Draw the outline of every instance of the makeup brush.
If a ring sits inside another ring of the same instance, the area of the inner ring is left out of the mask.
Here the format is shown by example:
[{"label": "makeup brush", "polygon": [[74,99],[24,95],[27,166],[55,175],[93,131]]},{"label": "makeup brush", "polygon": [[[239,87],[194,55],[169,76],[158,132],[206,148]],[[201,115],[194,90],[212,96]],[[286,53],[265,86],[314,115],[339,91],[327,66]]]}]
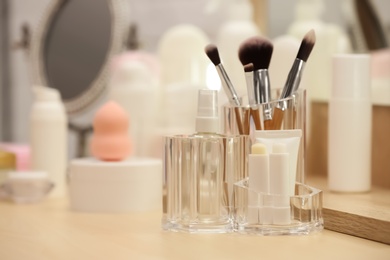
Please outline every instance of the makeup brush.
[{"label": "makeup brush", "polygon": [[[252,62],[248,64],[244,65],[244,69],[248,94],[248,99],[250,104],[254,104],[254,95],[249,95],[249,93],[253,93],[253,72],[254,68]],[[258,108],[254,109],[252,106],[249,110],[250,114],[252,117],[255,125],[255,129],[257,130],[261,130],[261,123],[260,119],[259,110]],[[244,121],[244,128],[246,127],[245,124],[245,116]],[[249,128],[249,123],[248,126]]]},{"label": "makeup brush", "polygon": [[240,108],[241,104],[239,98],[231,81],[221,62],[217,46],[213,44],[210,44],[205,47],[205,52],[206,54],[214,65],[219,75],[224,91],[228,98],[230,104],[234,106],[235,115],[238,128],[240,134],[244,134],[241,118],[240,112]]},{"label": "makeup brush", "polygon": [[[268,69],[270,62],[273,50],[273,45],[268,39],[261,37],[256,36],[248,39],[241,44],[239,50],[239,57],[242,64],[245,65],[249,63],[253,63],[253,86],[248,86],[249,89],[248,94],[250,100],[250,104],[252,108],[256,107],[260,104],[268,103],[270,100],[270,82],[269,78]],[[272,109],[269,103],[263,106],[264,110],[264,129],[270,129],[271,125],[272,115]]]},{"label": "makeup brush", "polygon": [[[310,55],[315,44],[316,39],[314,30],[312,29],[305,35],[302,41],[298,52],[291,69],[289,73],[285,84],[279,99],[284,99],[290,96],[298,90],[301,79],[303,73],[304,67]],[[285,102],[281,101],[274,110],[272,128],[275,130],[280,129],[282,123],[284,110],[287,108]]]},{"label": "makeup brush", "polygon": [[316,39],[314,30],[312,29],[305,35],[302,41],[298,52],[288,76],[287,80],[283,89],[280,99],[286,98],[298,90],[302,75],[303,70],[306,62],[310,55],[315,43]]}]

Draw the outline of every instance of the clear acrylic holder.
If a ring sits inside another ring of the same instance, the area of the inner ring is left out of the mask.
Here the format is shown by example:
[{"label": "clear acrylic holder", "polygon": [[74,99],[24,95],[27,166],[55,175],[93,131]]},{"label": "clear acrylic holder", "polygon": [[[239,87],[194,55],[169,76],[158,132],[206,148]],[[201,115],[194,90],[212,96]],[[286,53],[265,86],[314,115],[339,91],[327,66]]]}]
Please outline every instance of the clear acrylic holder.
[{"label": "clear acrylic holder", "polygon": [[[322,205],[322,191],[311,187],[301,183],[296,183],[295,190],[295,195],[287,198],[282,196],[259,193],[248,188],[248,178],[234,184],[234,199],[233,214],[234,230],[239,233],[265,235],[304,235],[323,230]],[[290,202],[287,208],[279,208],[271,205],[275,203],[286,199]],[[286,221],[285,215],[288,215],[288,221]]]},{"label": "clear acrylic holder", "polygon": [[[236,112],[237,108],[226,104],[223,108],[223,133],[228,134],[239,134],[238,121],[242,123],[241,130],[250,137],[248,146],[256,142],[254,131],[271,130],[279,130],[302,129],[302,135],[298,153],[294,196],[287,196],[266,194],[257,192],[248,188],[248,178],[244,178],[234,184],[234,192],[233,196],[234,204],[232,212],[232,217],[235,231],[241,233],[250,233],[262,235],[283,235],[306,234],[323,229],[322,206],[322,191],[305,185],[305,168],[306,124],[306,90],[299,90],[290,97],[279,100],[281,89],[275,89],[271,91],[271,102],[251,107],[245,103],[245,98],[242,106],[238,107],[239,113]],[[237,121],[237,113],[242,119]],[[254,120],[257,115],[258,121]]]},{"label": "clear acrylic holder", "polygon": [[[256,125],[251,114],[251,113],[258,114],[261,125],[261,130],[264,130],[265,115],[267,110],[271,109],[272,116],[275,116],[276,108],[283,105],[284,110],[282,116],[281,123],[278,129],[268,129],[272,130],[302,129],[302,135],[298,155],[297,167],[296,182],[305,183],[305,171],[306,123],[306,90],[299,90],[292,96],[278,101],[282,89],[273,89],[271,92],[271,102],[263,104],[257,105],[255,110],[249,113],[250,107],[245,103],[247,103],[246,99],[243,99],[243,106],[239,107],[241,121],[243,124],[243,128],[248,127],[247,132],[252,142],[255,142],[253,135],[254,131],[256,131]],[[238,135],[239,133],[235,108],[230,105],[224,105],[222,111],[222,133],[229,135]],[[249,124],[246,126],[245,120]]]},{"label": "clear acrylic holder", "polygon": [[248,136],[229,136],[213,135],[195,136],[177,135],[164,137],[163,196],[163,212],[162,225],[163,229],[171,231],[181,231],[193,233],[224,233],[233,231],[231,214],[233,202],[233,184],[247,177],[246,162],[248,150]]},{"label": "clear acrylic holder", "polygon": [[[323,229],[322,208],[322,192],[304,184],[305,178],[304,163],[305,151],[306,105],[306,91],[299,91],[291,97],[281,100],[277,100],[281,90],[273,90],[272,95],[275,101],[255,107],[258,113],[262,129],[264,129],[267,110],[275,114],[276,108],[283,108],[277,129],[302,129],[302,135],[298,155],[295,191],[294,196],[286,196],[258,193],[248,188],[248,157],[252,134],[255,130],[255,122],[248,117],[248,106],[237,107],[225,106],[223,115],[224,131],[227,135],[181,135],[164,137],[163,142],[164,160],[163,195],[163,212],[162,225],[163,229],[171,231],[181,231],[193,233],[222,233],[235,231],[241,233],[251,233],[263,235],[283,235],[306,234]],[[248,127],[247,133],[238,136],[237,115],[239,113],[241,122],[246,122]]]}]

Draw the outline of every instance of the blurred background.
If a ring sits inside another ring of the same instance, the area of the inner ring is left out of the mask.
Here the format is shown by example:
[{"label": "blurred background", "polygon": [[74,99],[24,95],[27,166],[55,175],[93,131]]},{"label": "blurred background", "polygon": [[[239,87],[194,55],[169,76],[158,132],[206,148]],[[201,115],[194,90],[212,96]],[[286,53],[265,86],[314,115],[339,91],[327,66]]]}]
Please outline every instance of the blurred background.
[{"label": "blurred background", "polygon": [[[30,90],[32,79],[31,65],[28,50],[31,46],[31,41],[51,0],[37,0],[33,1],[17,0],[0,0],[0,91],[1,95],[0,118],[0,140],[21,143],[28,142],[28,123],[29,113],[32,101],[32,94]],[[126,0],[128,4],[128,17],[130,22],[135,22],[138,26],[138,38],[143,49],[152,53],[156,53],[159,40],[166,31],[173,26],[182,23],[189,23],[197,26],[203,30],[212,42],[216,41],[217,32],[227,18],[225,4],[230,1],[182,0]],[[254,19],[260,30],[262,35],[272,38],[285,34],[293,21],[295,14],[294,9],[297,4],[295,0],[286,1],[280,0],[251,0],[254,10]],[[326,22],[336,24],[347,31],[348,28],[348,20],[343,10],[343,0],[325,0],[321,19]],[[372,1],[385,28],[388,33],[390,26],[390,1],[384,0],[374,0]],[[89,12],[94,12],[94,6],[91,4]]]}]

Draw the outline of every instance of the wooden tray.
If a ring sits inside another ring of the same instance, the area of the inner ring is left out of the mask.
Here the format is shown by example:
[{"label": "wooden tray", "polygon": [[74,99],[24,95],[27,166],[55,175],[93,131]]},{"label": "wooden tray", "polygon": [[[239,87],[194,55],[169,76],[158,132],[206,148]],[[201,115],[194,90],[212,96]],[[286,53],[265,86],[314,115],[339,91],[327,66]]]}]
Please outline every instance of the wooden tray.
[{"label": "wooden tray", "polygon": [[343,233],[384,243],[390,244],[390,190],[385,188],[373,187],[371,192],[367,193],[338,193],[330,192],[327,188],[327,178],[311,176],[307,179],[307,184],[320,189],[324,191],[323,202],[323,206],[324,228]]}]

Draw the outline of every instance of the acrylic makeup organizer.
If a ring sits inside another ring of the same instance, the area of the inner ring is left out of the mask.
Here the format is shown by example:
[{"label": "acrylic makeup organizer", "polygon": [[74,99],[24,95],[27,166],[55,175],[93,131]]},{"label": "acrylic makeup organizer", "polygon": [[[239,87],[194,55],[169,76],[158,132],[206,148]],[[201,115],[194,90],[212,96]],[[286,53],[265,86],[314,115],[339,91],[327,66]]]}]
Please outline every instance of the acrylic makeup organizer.
[{"label": "acrylic makeup organizer", "polygon": [[248,216],[251,214],[248,205],[248,198],[252,198],[252,201],[258,205],[262,205],[266,202],[272,203],[279,200],[284,200],[283,196],[258,193],[248,188],[248,179],[245,179],[234,184],[234,194],[233,219],[235,231],[241,233],[265,235],[283,235],[308,234],[315,231],[319,231],[323,229],[322,212],[322,191],[301,183],[296,183],[295,188],[295,195],[289,198],[290,204],[290,216],[291,222],[288,224],[280,224],[274,223],[264,224],[261,220],[261,208],[258,213],[259,217],[257,221],[249,220]]},{"label": "acrylic makeup organizer", "polygon": [[[283,130],[292,129],[302,129],[302,136],[299,149],[299,153],[297,165],[297,182],[305,183],[305,163],[306,129],[306,90],[298,90],[296,94],[288,98],[282,99],[282,104],[278,98],[281,92],[281,89],[275,89],[271,91],[271,100],[276,100],[266,104],[258,105],[257,108],[250,111],[249,105],[239,107],[241,119],[242,123],[246,121],[245,117],[249,117],[252,114],[258,115],[261,123],[261,129],[264,130],[265,108],[269,109],[270,107],[275,112],[275,108],[283,106],[284,110],[282,123],[279,129]],[[227,135],[239,135],[235,108],[229,105],[225,105],[222,110],[222,132]],[[250,119],[249,129],[248,130],[250,138],[253,142],[253,134],[256,129],[255,124],[253,119]],[[247,100],[243,99],[244,103]]]},{"label": "acrylic makeup organizer", "polygon": [[[248,234],[271,235],[285,235],[308,234],[315,231],[319,231],[323,229],[322,209],[322,191],[312,187],[305,185],[305,171],[304,164],[305,152],[306,104],[306,91],[300,90],[292,96],[282,100],[277,100],[280,94],[280,90],[273,90],[271,93],[271,100],[276,100],[256,107],[261,123],[262,121],[261,130],[265,127],[264,121],[267,117],[266,114],[270,107],[274,115],[277,108],[281,110],[282,120],[277,129],[268,129],[272,130],[302,129],[302,136],[298,154],[296,181],[294,195],[290,197],[286,196],[266,194],[249,189],[248,178],[243,179],[238,182],[234,183],[233,203],[232,212],[232,219],[235,231],[241,233]],[[262,219],[262,209],[259,210],[257,219],[253,217],[253,204],[261,208],[265,205],[271,205],[276,202],[286,200],[290,202],[290,222],[282,224],[278,223],[265,223]],[[225,105],[224,112],[224,133],[235,134],[238,132],[237,122],[234,108]],[[253,134],[256,129],[253,120],[250,126],[251,140],[253,141]],[[246,106],[241,108],[241,115],[245,115],[250,107]]]},{"label": "acrylic makeup organizer", "polygon": [[163,186],[163,214],[162,225],[163,229],[173,231],[183,231],[193,233],[224,233],[233,231],[231,215],[234,183],[246,177],[246,156],[249,142],[247,136],[221,136],[205,137],[178,135],[164,137],[164,164],[163,169],[164,173]]},{"label": "acrylic makeup organizer", "polygon": [[[279,196],[255,192],[248,187],[248,156],[255,129],[254,120],[247,120],[243,125],[248,128],[249,135],[238,135],[237,118],[237,108],[229,106],[224,106],[222,115],[224,128],[223,132],[228,135],[213,139],[212,152],[205,152],[205,148],[211,140],[207,138],[202,138],[190,136],[173,136],[164,138],[164,169],[163,192],[163,216],[162,225],[163,229],[171,231],[181,231],[193,233],[215,233],[236,232],[246,234],[271,235],[288,235],[307,234],[323,229],[322,208],[322,191],[305,185],[304,172],[306,112],[306,91],[299,90],[294,96],[281,100],[277,99],[281,90],[274,90],[271,94],[274,101],[257,106],[257,112],[262,123],[264,120],[265,108],[274,111],[276,107],[283,109],[283,120],[280,129],[302,129],[302,137],[298,155],[297,172],[294,196],[283,198]],[[249,197],[259,205],[266,201],[271,202],[286,198],[290,203],[290,222],[286,224],[263,224],[260,218],[256,221],[249,217],[250,212],[248,202]],[[215,167],[219,168],[213,178],[204,176],[210,175],[212,170],[205,169],[201,162],[204,157],[213,158]],[[250,114],[249,106],[239,107],[241,122]],[[206,215],[201,211],[206,208]]]}]

